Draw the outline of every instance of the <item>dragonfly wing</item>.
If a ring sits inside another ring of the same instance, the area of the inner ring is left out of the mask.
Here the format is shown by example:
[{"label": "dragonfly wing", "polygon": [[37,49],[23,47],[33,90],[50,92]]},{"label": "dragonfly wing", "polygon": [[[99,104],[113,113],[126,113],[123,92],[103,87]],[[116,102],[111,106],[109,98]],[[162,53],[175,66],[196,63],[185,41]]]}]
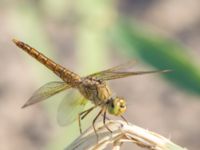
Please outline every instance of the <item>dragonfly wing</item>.
[{"label": "dragonfly wing", "polygon": [[70,88],[70,86],[64,82],[58,81],[55,81],[47,83],[38,89],[32,96],[22,107],[23,108],[24,108],[31,105],[47,99],[48,98],[69,88]]},{"label": "dragonfly wing", "polygon": [[68,93],[64,98],[60,104],[58,109],[57,120],[59,125],[61,126],[65,126],[70,124],[76,120],[78,119],[78,114],[84,111],[84,107],[88,101],[88,100],[83,97],[77,90],[73,89],[73,90],[68,92]]},{"label": "dragonfly wing", "polygon": [[120,78],[124,78],[129,76],[138,75],[154,73],[162,73],[172,71],[170,70],[163,70],[147,71],[134,71],[136,72],[129,71],[131,72],[123,71],[132,67],[136,64],[136,61],[131,61],[127,62],[123,64],[113,67],[109,69],[105,70],[95,73],[92,74],[86,77],[90,78],[88,77],[94,77],[99,80],[105,80],[103,81],[116,79]]},{"label": "dragonfly wing", "polygon": [[92,74],[87,77],[94,77],[99,78],[97,77],[102,78],[100,77],[105,76],[109,73],[116,72],[121,72],[126,69],[131,68],[138,62],[136,61],[129,61],[123,64],[121,64],[117,66],[111,68],[98,72]]},{"label": "dragonfly wing", "polygon": [[122,78],[123,78],[136,75],[152,74],[153,73],[166,73],[172,71],[170,70],[156,70],[154,71],[143,71],[127,72],[110,72],[106,73],[102,76],[98,77],[99,80],[104,80],[104,81],[117,79]]}]

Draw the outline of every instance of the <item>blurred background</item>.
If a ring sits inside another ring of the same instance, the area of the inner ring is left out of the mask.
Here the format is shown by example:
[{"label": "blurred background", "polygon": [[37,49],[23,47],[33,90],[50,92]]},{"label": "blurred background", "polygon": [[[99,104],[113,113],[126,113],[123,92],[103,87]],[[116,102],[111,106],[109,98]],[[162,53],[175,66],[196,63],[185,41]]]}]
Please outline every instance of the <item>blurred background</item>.
[{"label": "blurred background", "polygon": [[[200,146],[199,140],[200,136],[199,118],[200,114],[200,39],[200,0],[169,0],[165,1],[157,0],[82,0],[62,0],[58,1],[38,0],[0,0],[0,108],[0,150],[20,150],[24,149],[33,150],[57,150],[62,149],[72,142],[80,133],[76,122],[68,127],[58,127],[56,120],[57,107],[64,94],[61,94],[46,101],[25,109],[20,108],[36,89],[47,82],[61,80],[39,63],[16,47],[11,41],[12,38],[17,38],[36,48],[43,53],[57,62],[83,76],[104,69],[132,60],[137,59],[138,63],[132,70],[173,69],[173,72],[163,75],[157,75],[159,74],[139,76],[121,79],[110,82],[110,85],[115,93],[126,98],[129,106],[125,115],[128,120],[134,124],[158,133],[170,139],[174,142],[182,146],[192,150],[198,150]],[[140,149],[133,145],[124,145],[122,149]]]}]

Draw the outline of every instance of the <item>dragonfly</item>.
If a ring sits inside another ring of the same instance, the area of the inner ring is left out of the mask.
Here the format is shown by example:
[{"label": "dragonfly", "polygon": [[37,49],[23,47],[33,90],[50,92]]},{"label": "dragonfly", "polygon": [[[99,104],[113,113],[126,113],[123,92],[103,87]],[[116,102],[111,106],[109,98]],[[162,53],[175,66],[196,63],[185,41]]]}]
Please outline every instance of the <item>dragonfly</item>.
[{"label": "dragonfly", "polygon": [[[163,73],[171,71],[169,70],[164,70],[142,71],[123,71],[130,68],[135,64],[135,61],[130,61],[108,69],[91,74],[87,76],[82,77],[68,69],[62,66],[38,51],[34,48],[23,42],[13,38],[13,41],[16,45],[49,69],[63,81],[54,81],[47,83],[39,88],[31,97],[22,107],[23,108],[27,107],[34,104],[45,100],[63,91],[72,89],[61,102],[59,105],[57,119],[59,125],[63,126],[68,125],[78,120],[79,125],[80,133],[82,133],[81,122],[86,116],[96,108],[101,108],[97,114],[92,121],[92,125],[97,136],[95,125],[96,120],[101,116],[103,117],[103,123],[108,130],[112,133],[112,131],[106,126],[107,113],[115,116],[119,116],[126,121],[125,117],[123,117],[127,107],[126,100],[122,97],[116,96],[112,93],[110,88],[107,83],[107,81],[131,76],[147,74],[156,73]],[[85,105],[90,101],[93,105],[91,108],[84,110]]]}]

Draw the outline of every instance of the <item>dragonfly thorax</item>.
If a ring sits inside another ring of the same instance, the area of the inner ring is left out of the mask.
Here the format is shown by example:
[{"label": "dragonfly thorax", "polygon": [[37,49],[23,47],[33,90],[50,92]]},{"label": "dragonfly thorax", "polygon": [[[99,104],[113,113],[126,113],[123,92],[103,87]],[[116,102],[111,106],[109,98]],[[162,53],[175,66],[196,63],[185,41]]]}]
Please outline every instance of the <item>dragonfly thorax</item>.
[{"label": "dragonfly thorax", "polygon": [[102,103],[106,103],[110,98],[112,93],[111,93],[110,89],[106,83],[107,82],[95,80],[95,79],[86,78],[84,79],[83,79],[81,84],[78,87],[78,88],[80,92],[85,98],[90,100],[96,105],[98,105]]},{"label": "dragonfly thorax", "polygon": [[126,110],[126,103],[125,99],[117,97],[116,98],[112,98],[108,101],[107,105],[108,104],[107,108],[109,113],[113,115],[118,116],[122,115]]}]

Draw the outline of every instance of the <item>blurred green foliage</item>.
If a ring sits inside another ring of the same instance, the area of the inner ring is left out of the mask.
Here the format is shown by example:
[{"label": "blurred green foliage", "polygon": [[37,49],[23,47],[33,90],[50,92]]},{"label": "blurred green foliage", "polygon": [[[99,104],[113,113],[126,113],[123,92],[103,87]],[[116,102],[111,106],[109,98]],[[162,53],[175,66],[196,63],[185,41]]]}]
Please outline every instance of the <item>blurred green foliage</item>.
[{"label": "blurred green foliage", "polygon": [[200,94],[200,69],[192,59],[188,52],[179,42],[163,37],[157,35],[145,30],[145,28],[138,25],[138,24],[122,19],[117,24],[112,32],[112,36],[115,42],[121,47],[128,52],[129,56],[136,57],[136,55],[140,57],[143,61],[159,69],[171,69],[174,71],[169,73],[165,74],[166,78],[170,79],[171,83],[188,91],[193,93]]}]

